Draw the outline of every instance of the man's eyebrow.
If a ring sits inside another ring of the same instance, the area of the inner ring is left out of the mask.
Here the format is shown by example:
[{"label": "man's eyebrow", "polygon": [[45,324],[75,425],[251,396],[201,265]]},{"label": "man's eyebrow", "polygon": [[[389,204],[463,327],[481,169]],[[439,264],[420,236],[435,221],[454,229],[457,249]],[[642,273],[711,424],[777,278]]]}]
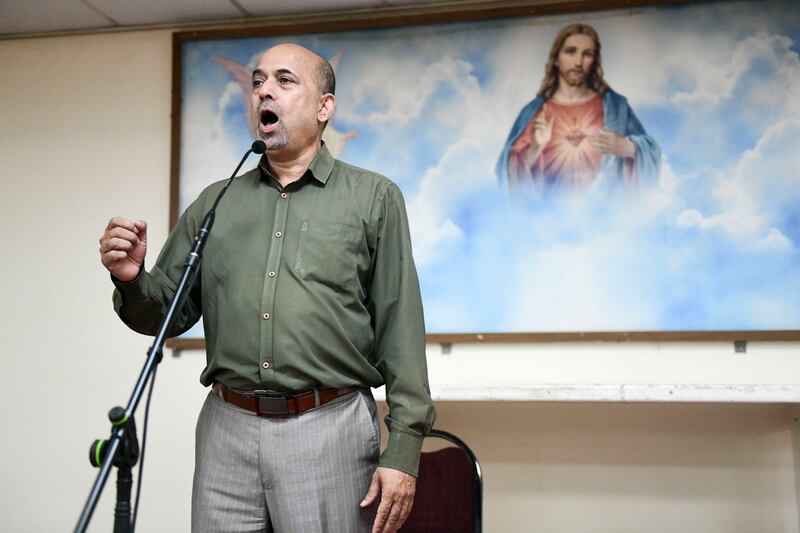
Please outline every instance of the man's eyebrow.
[{"label": "man's eyebrow", "polygon": [[[278,75],[283,74],[295,75],[294,72],[287,68],[280,68],[275,71]],[[257,76],[266,77],[268,76],[263,70],[259,69],[255,69],[252,73],[252,78],[256,78]]]}]

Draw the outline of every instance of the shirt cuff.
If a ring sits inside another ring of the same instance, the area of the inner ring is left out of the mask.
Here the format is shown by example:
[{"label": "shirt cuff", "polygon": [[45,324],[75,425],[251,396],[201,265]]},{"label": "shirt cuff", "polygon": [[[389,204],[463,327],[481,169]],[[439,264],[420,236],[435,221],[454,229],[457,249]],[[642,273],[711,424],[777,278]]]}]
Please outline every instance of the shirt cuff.
[{"label": "shirt cuff", "polygon": [[419,459],[422,447],[422,437],[416,434],[413,434],[398,428],[389,431],[390,432],[387,446],[382,455],[379,462],[379,466],[399,470],[416,477],[418,472]]},{"label": "shirt cuff", "polygon": [[129,281],[122,281],[110,274],[110,278],[116,289],[112,299],[116,313],[120,313],[123,303],[139,303],[147,300],[145,286],[144,266],[143,264],[136,277]]}]

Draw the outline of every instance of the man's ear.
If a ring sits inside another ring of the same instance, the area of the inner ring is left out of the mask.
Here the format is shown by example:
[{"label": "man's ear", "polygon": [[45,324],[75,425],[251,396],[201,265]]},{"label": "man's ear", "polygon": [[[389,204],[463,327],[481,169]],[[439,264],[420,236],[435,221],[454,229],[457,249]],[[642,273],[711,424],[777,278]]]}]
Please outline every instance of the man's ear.
[{"label": "man's ear", "polygon": [[336,105],[335,95],[327,93],[320,98],[318,113],[318,120],[323,123],[328,122],[332,117],[334,113]]}]

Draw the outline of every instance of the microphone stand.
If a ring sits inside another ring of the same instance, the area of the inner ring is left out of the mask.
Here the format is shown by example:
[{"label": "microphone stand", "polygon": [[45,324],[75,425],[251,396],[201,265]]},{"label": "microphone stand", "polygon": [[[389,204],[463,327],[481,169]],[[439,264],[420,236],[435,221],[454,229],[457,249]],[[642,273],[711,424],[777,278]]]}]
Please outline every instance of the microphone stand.
[{"label": "microphone stand", "polygon": [[126,407],[115,407],[109,413],[112,428],[109,440],[96,440],[90,448],[90,462],[100,469],[74,531],[78,533],[85,532],[111,470],[112,465],[118,467],[117,498],[115,513],[114,533],[127,533],[132,531],[130,507],[130,496],[132,481],[131,469],[137,462],[140,453],[133,415],[138,405],[147,383],[163,358],[163,346],[197,276],[202,259],[202,253],[215,220],[215,209],[250,153],[262,154],[266,148],[264,141],[256,140],[244,155],[204,219],[195,237],[193,246],[186,259],[183,274],[167,311],[163,318],[151,347],[147,351],[148,356]]}]

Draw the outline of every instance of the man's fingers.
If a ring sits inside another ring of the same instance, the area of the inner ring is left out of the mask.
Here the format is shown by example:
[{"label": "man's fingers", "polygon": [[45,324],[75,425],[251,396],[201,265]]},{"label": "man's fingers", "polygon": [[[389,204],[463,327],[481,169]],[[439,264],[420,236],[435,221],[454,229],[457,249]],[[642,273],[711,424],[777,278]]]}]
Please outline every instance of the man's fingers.
[{"label": "man's fingers", "polygon": [[[381,517],[380,525],[376,517],[374,532],[383,533],[393,533],[399,530],[403,525],[409,516],[411,509],[411,503],[409,498],[402,496],[393,498],[384,495],[381,506],[383,507],[384,502],[389,502],[388,516]],[[378,514],[380,517],[380,507]]]},{"label": "man's fingers", "polygon": [[127,253],[123,251],[112,250],[102,254],[101,261],[104,265],[109,265],[119,260],[127,258]]},{"label": "man's fingers", "polygon": [[413,499],[405,501],[399,514],[401,522],[401,527],[409,517],[413,507]]},{"label": "man's fingers", "polygon": [[386,533],[392,533],[398,530],[404,522],[407,515],[404,517],[402,511],[405,506],[399,502],[395,501],[392,505],[383,530]]},{"label": "man's fingers", "polygon": [[120,238],[111,238],[109,239],[105,239],[101,244],[100,249],[101,253],[103,253],[114,250],[118,250],[129,251],[134,247],[134,243],[128,240]]},{"label": "man's fingers", "polygon": [[109,223],[105,231],[99,240],[100,248],[101,253],[113,249],[120,249],[129,250],[134,246],[139,244],[140,239],[146,239],[146,224],[142,221],[133,222],[119,217],[113,217]]},{"label": "man's fingers", "polygon": [[138,242],[139,238],[138,234],[128,229],[121,227],[116,227],[106,231],[104,237],[108,238],[112,237],[116,237],[128,240],[134,243]]},{"label": "man's fingers", "polygon": [[415,494],[416,478],[404,472],[388,468],[377,467],[373,480],[377,477],[381,487],[381,502],[377,512],[373,528],[373,533],[393,533],[401,527],[409,515]]},{"label": "man's fingers", "polygon": [[406,521],[410,515],[411,511],[413,507],[414,497],[414,491],[412,493],[403,497],[401,501],[396,504],[399,509],[397,516],[397,529],[401,528]]},{"label": "man's fingers", "polygon": [[380,488],[380,483],[377,474],[374,474],[369,488],[367,493],[365,497],[360,504],[361,508],[371,505],[375,500],[379,492]]},{"label": "man's fingers", "polygon": [[141,240],[146,241],[146,235],[147,225],[146,221],[142,220],[138,220],[134,223],[137,230],[137,234]]},{"label": "man's fingers", "polygon": [[103,236],[120,236],[126,238],[132,237],[137,238],[146,239],[147,222],[143,220],[138,220],[134,221],[121,217],[114,217],[109,220]]},{"label": "man's fingers", "polygon": [[[112,217],[109,221],[107,225],[106,230],[110,230],[116,227],[122,227],[129,230],[133,232],[137,231],[136,223],[133,221],[123,217]],[[137,222],[143,222],[142,220]]]},{"label": "man's fingers", "polygon": [[375,520],[373,526],[372,533],[383,533],[391,510],[392,504],[388,498],[382,498],[381,502],[377,511]]}]

